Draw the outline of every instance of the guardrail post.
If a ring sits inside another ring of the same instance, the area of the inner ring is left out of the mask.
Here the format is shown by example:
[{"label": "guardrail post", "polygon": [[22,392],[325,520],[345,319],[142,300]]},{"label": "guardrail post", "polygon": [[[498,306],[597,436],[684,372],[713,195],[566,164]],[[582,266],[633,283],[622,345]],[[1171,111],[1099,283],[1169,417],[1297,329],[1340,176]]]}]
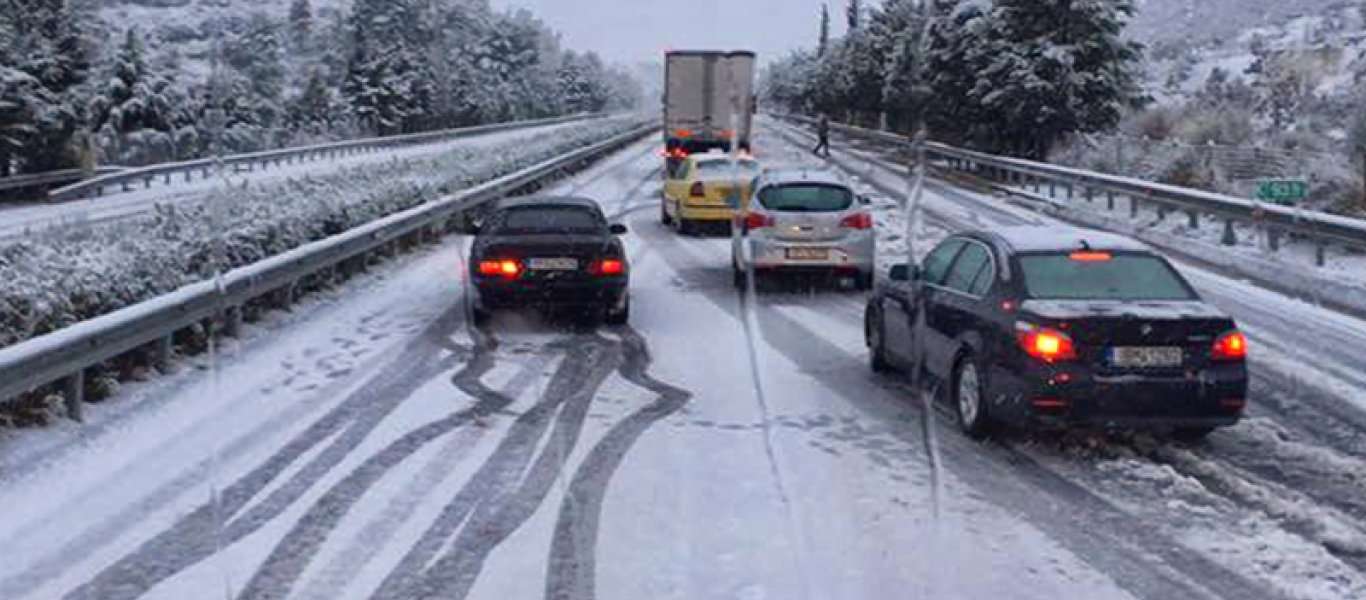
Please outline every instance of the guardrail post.
[{"label": "guardrail post", "polygon": [[1136,219],[1140,210],[1140,200],[1135,196],[1129,195],[1130,205],[1129,204],[1130,211],[1130,215],[1131,219]]},{"label": "guardrail post", "polygon": [[159,339],[156,343],[154,355],[155,366],[159,370],[167,370],[170,364],[173,352],[173,335],[166,335]]},{"label": "guardrail post", "polygon": [[1194,210],[1188,210],[1188,225],[1190,229],[1199,229],[1199,215],[1198,211]]},{"label": "guardrail post", "polygon": [[1112,190],[1106,190],[1107,202],[1107,211],[1115,211],[1115,196]]},{"label": "guardrail post", "polygon": [[191,181],[192,175],[192,170],[188,169],[184,171],[184,181],[187,182]]},{"label": "guardrail post", "polygon": [[1074,185],[1070,182],[1066,184],[1067,198],[1069,202],[1074,199]]},{"label": "guardrail post", "polygon": [[168,185],[171,183],[171,179],[172,173],[168,172],[164,174],[164,184]]},{"label": "guardrail post", "polygon": [[1084,195],[1085,199],[1088,204],[1092,203],[1094,198],[1094,190],[1089,186],[1084,186]]},{"label": "guardrail post", "polygon": [[206,166],[202,168],[202,177],[207,179],[208,178],[210,174],[210,170],[208,166]]},{"label": "guardrail post", "polygon": [[1237,239],[1233,224],[1233,218],[1229,218],[1225,220],[1224,232],[1222,236],[1221,243],[1226,246],[1232,246],[1237,244]]},{"label": "guardrail post", "polygon": [[1320,239],[1316,244],[1315,258],[1316,266],[1323,267],[1326,265],[1326,244]]},{"label": "guardrail post", "polygon": [[1267,232],[1268,244],[1271,251],[1274,253],[1279,251],[1281,243],[1281,237],[1282,233],[1280,229],[1276,227],[1268,227]]},{"label": "guardrail post", "polygon": [[84,369],[80,369],[66,378],[63,383],[63,390],[64,402],[68,416],[79,422],[83,422],[83,412],[85,377]]},{"label": "guardrail post", "polygon": [[238,306],[233,306],[226,309],[223,316],[224,322],[224,335],[236,338],[240,336],[243,322],[244,311]]},{"label": "guardrail post", "polygon": [[144,182],[144,188],[149,189],[154,176],[146,176],[143,178]]},{"label": "guardrail post", "polygon": [[1056,195],[1056,182],[1050,179],[1048,183],[1049,187],[1049,197],[1052,198]]}]

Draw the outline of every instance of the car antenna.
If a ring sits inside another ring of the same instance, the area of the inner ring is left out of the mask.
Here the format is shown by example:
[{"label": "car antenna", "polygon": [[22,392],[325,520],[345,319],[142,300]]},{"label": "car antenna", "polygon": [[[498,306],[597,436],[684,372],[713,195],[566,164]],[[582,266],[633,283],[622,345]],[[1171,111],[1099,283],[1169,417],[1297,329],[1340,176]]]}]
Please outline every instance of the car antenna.
[{"label": "car antenna", "polygon": [[1090,251],[1091,248],[1088,242],[1084,238],[1079,240],[1080,245],[1080,249],[1084,251]]}]

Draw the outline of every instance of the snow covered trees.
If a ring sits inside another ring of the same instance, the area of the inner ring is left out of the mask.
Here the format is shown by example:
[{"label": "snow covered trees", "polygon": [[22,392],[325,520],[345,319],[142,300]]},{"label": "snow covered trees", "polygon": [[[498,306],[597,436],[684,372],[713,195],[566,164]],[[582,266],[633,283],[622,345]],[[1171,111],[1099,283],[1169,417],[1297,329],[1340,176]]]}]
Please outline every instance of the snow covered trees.
[{"label": "snow covered trees", "polygon": [[75,166],[79,161],[79,150],[73,142],[79,132],[88,95],[85,85],[89,76],[91,41],[86,30],[83,11],[66,0],[11,0],[0,14],[0,110],[0,176],[16,171],[33,172]]},{"label": "snow covered trees", "polygon": [[[1122,109],[1143,99],[1134,71],[1142,48],[1120,37],[1133,11],[1130,0],[884,0],[865,25],[853,17],[861,13],[856,1],[849,4],[851,32],[822,55],[796,55],[775,65],[764,88],[775,93],[770,100],[794,110],[852,111],[854,120],[870,121],[872,115],[885,111],[891,125],[905,130],[923,113],[935,136],[995,150],[1037,157],[1069,132],[1109,129],[1118,122]],[[926,19],[930,19],[929,40],[921,40]]]},{"label": "snow covered trees", "polygon": [[101,14],[119,14],[90,0],[3,0],[0,19],[0,176],[94,163],[87,148],[98,147],[99,163],[131,165],[334,140],[360,135],[407,133],[513,119],[548,117],[571,111],[627,107],[639,100],[639,88],[624,71],[608,67],[595,55],[566,52],[555,33],[527,11],[499,11],[484,0],[347,0],[340,2],[277,0],[274,10],[255,2],[138,2],[172,11],[193,3],[201,21],[147,19],[136,24],[101,20]]}]

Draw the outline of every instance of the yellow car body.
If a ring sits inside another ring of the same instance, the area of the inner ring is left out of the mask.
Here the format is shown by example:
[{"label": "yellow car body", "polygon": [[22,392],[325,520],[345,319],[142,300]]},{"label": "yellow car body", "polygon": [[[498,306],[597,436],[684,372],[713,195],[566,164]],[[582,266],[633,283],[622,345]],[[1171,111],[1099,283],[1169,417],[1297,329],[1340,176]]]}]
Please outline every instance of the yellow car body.
[{"label": "yellow car body", "polygon": [[[728,155],[715,153],[689,155],[665,169],[665,177],[661,202],[661,222],[672,226],[682,233],[690,232],[697,226],[709,223],[732,223],[737,204],[740,208],[747,206],[754,179],[760,174],[759,162],[744,156],[733,163]],[[738,191],[738,200],[732,197]]]}]

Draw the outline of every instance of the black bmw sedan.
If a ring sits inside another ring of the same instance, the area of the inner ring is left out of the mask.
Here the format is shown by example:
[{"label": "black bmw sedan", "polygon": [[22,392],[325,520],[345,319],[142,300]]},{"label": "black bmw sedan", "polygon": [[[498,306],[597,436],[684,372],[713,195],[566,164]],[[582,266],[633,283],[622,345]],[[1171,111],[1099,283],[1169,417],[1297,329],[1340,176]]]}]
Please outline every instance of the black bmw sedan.
[{"label": "black bmw sedan", "polygon": [[1167,260],[1132,239],[1092,230],[1055,227],[1016,227],[953,234],[930,252],[921,265],[896,265],[871,298],[865,312],[865,329],[873,370],[916,370],[938,386],[956,409],[962,429],[971,436],[985,435],[993,424],[1170,428],[1182,437],[1199,438],[1219,427],[1237,423],[1244,409],[1248,378],[1246,366],[1247,340],[1229,317],[1205,302]]},{"label": "black bmw sedan", "polygon": [[624,225],[608,223],[596,202],[588,199],[567,197],[535,197],[502,201],[473,231],[476,235],[469,255],[469,271],[474,290],[473,310],[476,321],[486,320],[492,310],[504,308],[555,308],[590,313],[611,324],[624,324],[629,318],[629,265],[619,236],[627,231]]}]

